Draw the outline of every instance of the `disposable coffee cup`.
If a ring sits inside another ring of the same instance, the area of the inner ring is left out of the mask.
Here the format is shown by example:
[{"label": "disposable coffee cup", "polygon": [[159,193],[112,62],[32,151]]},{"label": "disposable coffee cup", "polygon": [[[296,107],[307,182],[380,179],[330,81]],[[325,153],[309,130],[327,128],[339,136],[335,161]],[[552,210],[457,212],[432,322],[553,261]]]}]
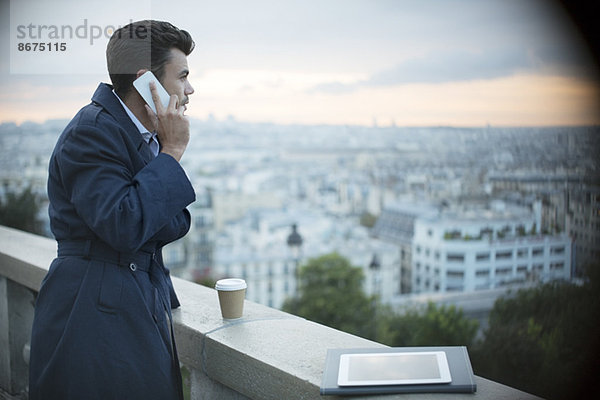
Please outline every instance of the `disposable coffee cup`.
[{"label": "disposable coffee cup", "polygon": [[215,287],[218,293],[218,294],[222,317],[225,319],[234,319],[241,318],[243,313],[243,307],[247,285],[245,280],[236,278],[229,278],[217,281]]}]

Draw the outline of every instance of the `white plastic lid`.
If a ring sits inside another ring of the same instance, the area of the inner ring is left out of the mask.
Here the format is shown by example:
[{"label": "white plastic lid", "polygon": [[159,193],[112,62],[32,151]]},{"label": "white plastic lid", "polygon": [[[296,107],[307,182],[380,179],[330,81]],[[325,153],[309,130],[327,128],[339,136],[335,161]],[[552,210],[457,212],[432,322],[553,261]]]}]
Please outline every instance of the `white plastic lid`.
[{"label": "white plastic lid", "polygon": [[226,279],[222,279],[217,281],[215,287],[216,290],[227,291],[234,291],[248,288],[244,279],[234,278],[228,278]]}]

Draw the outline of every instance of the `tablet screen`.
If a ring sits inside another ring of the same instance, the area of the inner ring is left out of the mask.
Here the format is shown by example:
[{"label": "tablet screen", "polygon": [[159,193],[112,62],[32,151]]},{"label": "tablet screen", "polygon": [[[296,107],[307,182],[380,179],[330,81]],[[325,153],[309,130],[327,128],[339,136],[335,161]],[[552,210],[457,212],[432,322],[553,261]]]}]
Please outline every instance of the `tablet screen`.
[{"label": "tablet screen", "polygon": [[444,351],[430,352],[388,353],[344,354],[340,355],[340,366],[338,378],[338,386],[396,385],[403,384],[418,384],[447,383],[452,382],[446,356]]}]

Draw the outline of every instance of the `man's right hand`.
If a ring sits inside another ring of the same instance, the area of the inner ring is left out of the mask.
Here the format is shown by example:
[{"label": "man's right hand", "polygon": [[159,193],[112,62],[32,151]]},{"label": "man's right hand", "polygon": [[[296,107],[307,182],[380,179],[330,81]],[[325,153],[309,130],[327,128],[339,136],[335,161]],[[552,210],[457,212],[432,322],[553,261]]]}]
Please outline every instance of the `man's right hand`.
[{"label": "man's right hand", "polygon": [[189,120],[184,114],[185,106],[179,104],[178,95],[172,94],[167,108],[162,105],[158,94],[154,82],[150,82],[150,89],[157,112],[155,115],[151,108],[146,104],[146,110],[150,118],[154,120],[158,117],[156,125],[157,133],[161,146],[161,152],[171,155],[179,162],[184,152],[190,139],[189,130]]}]

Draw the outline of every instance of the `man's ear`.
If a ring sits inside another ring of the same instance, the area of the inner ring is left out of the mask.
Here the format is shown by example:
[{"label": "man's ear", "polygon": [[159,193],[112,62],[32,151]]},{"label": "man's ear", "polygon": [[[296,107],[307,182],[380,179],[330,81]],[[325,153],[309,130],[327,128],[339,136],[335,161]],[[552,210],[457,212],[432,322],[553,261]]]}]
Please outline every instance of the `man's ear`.
[{"label": "man's ear", "polygon": [[148,71],[147,69],[141,69],[137,71],[136,75],[136,79],[138,78]]}]

